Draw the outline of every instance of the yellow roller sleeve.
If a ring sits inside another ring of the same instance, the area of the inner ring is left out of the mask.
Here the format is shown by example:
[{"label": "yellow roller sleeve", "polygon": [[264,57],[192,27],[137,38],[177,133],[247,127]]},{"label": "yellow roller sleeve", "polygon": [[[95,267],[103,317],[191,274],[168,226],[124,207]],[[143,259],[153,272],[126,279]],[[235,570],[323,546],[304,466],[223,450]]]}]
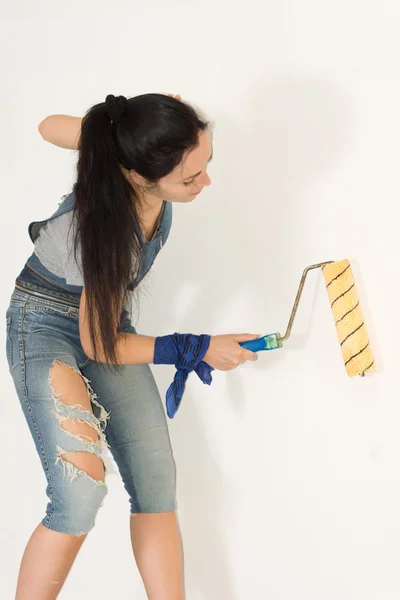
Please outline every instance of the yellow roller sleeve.
[{"label": "yellow roller sleeve", "polygon": [[340,344],[347,373],[351,377],[375,370],[374,361],[360,305],[350,264],[348,260],[328,264],[323,267],[323,273]]}]

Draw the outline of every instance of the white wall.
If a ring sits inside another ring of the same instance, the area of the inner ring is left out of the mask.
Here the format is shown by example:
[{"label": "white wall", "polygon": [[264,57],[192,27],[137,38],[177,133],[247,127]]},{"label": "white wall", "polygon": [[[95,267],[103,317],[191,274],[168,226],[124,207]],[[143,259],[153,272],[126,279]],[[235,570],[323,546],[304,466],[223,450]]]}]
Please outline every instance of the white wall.
[{"label": "white wall", "polygon": [[[399,598],[400,473],[398,344],[399,262],[398,227],[400,111],[399,58],[400,5],[394,0],[325,0],[171,1],[55,2],[20,2],[3,6],[0,39],[2,63],[1,124],[1,246],[2,266],[1,309],[5,312],[14,279],[32,249],[26,230],[31,219],[47,216],[73,184],[75,154],[44,144],[35,127],[45,115],[58,112],[79,115],[110,93],[130,95],[152,91],[175,92],[204,109],[215,124],[215,158],[209,170],[214,183],[193,205],[176,208],[173,233],[146,285],[141,302],[140,331],[150,334],[186,331],[218,333],[248,330],[263,333],[284,329],[302,269],[312,262],[350,258],[380,372],[370,378],[351,380],[345,374],[321,274],[310,276],[292,338],[284,350],[260,356],[259,362],[228,374],[216,373],[211,389],[192,378],[182,407],[170,427],[178,468],[180,517],[185,544],[188,600],[247,600],[251,598],[282,600],[393,600]],[[11,599],[20,558],[29,534],[41,518],[45,506],[44,479],[3,358],[1,365],[0,439],[2,460],[0,596]],[[145,598],[129,546],[126,495],[115,474],[109,479],[110,494],[61,596],[67,598]],[[155,375],[164,392],[173,371],[159,367]]]}]

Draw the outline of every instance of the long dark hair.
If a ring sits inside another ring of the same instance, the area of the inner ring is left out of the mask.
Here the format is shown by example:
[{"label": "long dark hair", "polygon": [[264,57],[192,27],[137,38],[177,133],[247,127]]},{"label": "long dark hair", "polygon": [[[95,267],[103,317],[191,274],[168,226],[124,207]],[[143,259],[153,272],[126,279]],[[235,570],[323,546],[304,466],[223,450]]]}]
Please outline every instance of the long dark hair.
[{"label": "long dark hair", "polygon": [[143,255],[144,240],[138,208],[138,194],[122,172],[121,166],[128,170],[134,170],[151,184],[156,184],[159,179],[169,174],[181,161],[185,154],[197,146],[199,132],[206,130],[208,125],[190,105],[178,100],[161,94],[147,94],[128,99],[121,120],[111,121],[105,102],[92,106],[83,119],[78,150],[77,179],[74,189],[76,204],[74,213],[75,233],[75,256],[81,251],[90,339],[94,360],[98,360],[100,340],[106,363],[113,369],[117,362],[115,348],[120,313],[127,296],[127,290],[137,274]]}]

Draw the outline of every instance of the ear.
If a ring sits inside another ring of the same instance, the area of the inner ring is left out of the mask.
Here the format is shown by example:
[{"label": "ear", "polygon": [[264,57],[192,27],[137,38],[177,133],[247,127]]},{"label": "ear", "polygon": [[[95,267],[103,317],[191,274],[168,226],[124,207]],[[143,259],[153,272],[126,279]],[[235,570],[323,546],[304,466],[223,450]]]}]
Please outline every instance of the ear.
[{"label": "ear", "polygon": [[137,173],[136,171],[132,170],[131,170],[127,172],[127,176],[130,181],[135,185],[139,187],[146,187],[147,182],[145,178]]}]

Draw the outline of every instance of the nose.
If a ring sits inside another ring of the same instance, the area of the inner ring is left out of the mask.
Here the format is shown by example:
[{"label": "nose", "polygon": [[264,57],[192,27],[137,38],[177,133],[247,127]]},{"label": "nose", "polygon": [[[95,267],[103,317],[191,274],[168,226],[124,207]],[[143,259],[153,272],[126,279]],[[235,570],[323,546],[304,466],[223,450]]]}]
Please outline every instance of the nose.
[{"label": "nose", "polygon": [[205,172],[201,174],[200,178],[198,178],[197,182],[201,187],[205,187],[211,185],[211,180],[207,172]]}]

